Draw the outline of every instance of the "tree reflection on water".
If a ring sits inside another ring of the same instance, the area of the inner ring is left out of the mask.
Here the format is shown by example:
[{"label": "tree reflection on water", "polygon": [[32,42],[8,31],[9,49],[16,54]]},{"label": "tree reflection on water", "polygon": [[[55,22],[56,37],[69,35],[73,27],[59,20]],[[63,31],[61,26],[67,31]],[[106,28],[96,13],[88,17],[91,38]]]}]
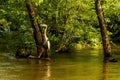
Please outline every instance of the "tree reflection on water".
[{"label": "tree reflection on water", "polygon": [[[57,54],[50,59],[52,59],[51,61],[35,59],[20,59],[16,58],[12,55],[7,53],[0,54],[0,80],[20,80],[120,80],[120,66],[119,62],[114,63],[109,61],[112,59],[108,58],[104,58],[103,60],[103,56],[99,55],[96,55],[97,51],[94,55],[92,51],[92,55],[87,51],[83,51],[85,52],[76,53],[76,55],[68,54],[70,55],[61,54]],[[113,57],[120,61],[120,57],[118,55],[114,55]]]},{"label": "tree reflection on water", "polygon": [[110,57],[104,57],[103,64],[103,79],[101,80],[108,80],[109,74],[109,65]]}]

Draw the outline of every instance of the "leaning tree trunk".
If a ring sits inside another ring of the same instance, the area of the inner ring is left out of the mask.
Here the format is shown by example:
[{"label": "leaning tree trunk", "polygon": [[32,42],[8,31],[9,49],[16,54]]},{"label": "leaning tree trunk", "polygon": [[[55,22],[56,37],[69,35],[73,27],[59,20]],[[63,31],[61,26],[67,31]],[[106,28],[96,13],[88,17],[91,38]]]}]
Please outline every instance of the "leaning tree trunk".
[{"label": "leaning tree trunk", "polygon": [[101,0],[95,0],[95,4],[96,12],[98,18],[99,24],[101,31],[102,39],[104,52],[104,56],[106,57],[110,57],[111,55],[111,48],[109,40],[109,37],[107,33],[106,25],[105,20],[103,14],[101,3]]},{"label": "leaning tree trunk", "polygon": [[29,0],[26,0],[26,5],[30,19],[32,25],[34,37],[37,49],[37,57],[40,58],[42,54],[46,51],[44,47],[43,46],[42,35],[41,28],[40,28],[38,23],[36,19],[35,21],[35,15],[36,15],[31,3]]}]

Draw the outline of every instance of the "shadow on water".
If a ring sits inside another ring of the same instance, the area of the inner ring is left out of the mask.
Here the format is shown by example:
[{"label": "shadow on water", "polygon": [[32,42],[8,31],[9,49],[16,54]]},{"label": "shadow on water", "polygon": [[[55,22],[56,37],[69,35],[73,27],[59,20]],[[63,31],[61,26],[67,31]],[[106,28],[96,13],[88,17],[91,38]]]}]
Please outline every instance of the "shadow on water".
[{"label": "shadow on water", "polygon": [[[34,59],[16,59],[14,55],[10,53],[0,53],[0,80],[120,80],[120,65],[118,60],[118,62],[114,63],[113,62],[109,62],[109,58],[103,58],[102,53],[102,51],[95,50],[97,51],[89,50],[81,50],[81,51],[70,53],[65,53],[55,54],[51,57],[52,59],[53,60],[49,61]],[[115,57],[119,60],[120,56],[116,55],[113,56]]]}]

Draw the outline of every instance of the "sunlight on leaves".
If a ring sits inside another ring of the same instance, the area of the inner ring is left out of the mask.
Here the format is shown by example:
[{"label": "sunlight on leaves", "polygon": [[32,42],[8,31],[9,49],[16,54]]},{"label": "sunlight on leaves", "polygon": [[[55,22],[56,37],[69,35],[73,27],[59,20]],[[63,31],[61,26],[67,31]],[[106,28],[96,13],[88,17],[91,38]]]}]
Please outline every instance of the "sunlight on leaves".
[{"label": "sunlight on leaves", "polygon": [[34,2],[36,6],[38,6],[44,1],[42,0],[33,0],[33,2]]}]

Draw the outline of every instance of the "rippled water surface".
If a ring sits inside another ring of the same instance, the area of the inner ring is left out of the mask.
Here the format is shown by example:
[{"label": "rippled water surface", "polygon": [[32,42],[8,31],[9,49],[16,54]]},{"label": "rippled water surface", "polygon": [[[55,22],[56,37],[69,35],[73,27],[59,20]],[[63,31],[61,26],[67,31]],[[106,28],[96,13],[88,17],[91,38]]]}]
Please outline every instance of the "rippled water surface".
[{"label": "rippled water surface", "polygon": [[109,62],[107,63],[103,62],[103,60],[102,51],[101,51],[83,50],[81,51],[70,53],[63,53],[55,54],[51,57],[51,61],[40,60],[34,59],[16,59],[13,54],[9,53],[5,53],[1,52],[0,55],[0,80],[120,80],[120,56],[119,52],[113,56],[115,58],[119,61],[114,63],[113,62]]}]

